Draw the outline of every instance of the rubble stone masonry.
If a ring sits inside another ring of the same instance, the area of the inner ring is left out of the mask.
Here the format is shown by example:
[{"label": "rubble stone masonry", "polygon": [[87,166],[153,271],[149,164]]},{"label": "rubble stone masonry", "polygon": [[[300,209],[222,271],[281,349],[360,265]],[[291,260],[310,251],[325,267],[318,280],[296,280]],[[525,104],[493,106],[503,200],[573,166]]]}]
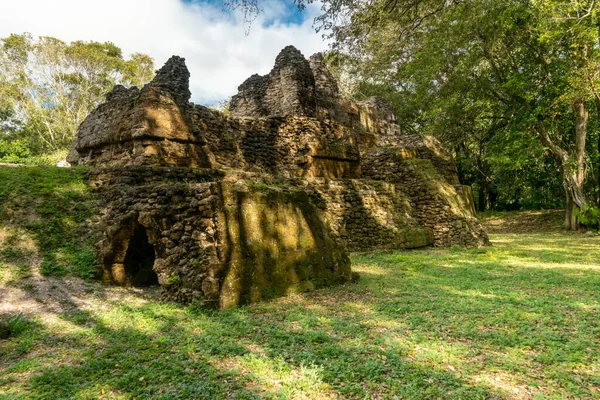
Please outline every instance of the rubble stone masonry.
[{"label": "rubble stone masonry", "polygon": [[189,75],[183,58],[173,56],[150,83],[141,89],[116,86],[103,104],[91,113],[81,125],[68,157],[69,163],[92,166],[89,181],[99,198],[97,230],[102,238],[97,247],[106,282],[133,286],[160,284],[167,298],[185,302],[195,300],[223,308],[353,280],[347,251],[391,250],[429,246],[479,246],[488,244],[487,236],[476,219],[470,187],[461,186],[453,160],[434,138],[403,133],[390,106],[377,97],[361,102],[347,102],[340,97],[338,86],[319,53],[308,60],[297,50],[289,45],[277,56],[273,70],[265,76],[253,75],[239,87],[239,93],[232,98],[229,115],[190,102]]}]

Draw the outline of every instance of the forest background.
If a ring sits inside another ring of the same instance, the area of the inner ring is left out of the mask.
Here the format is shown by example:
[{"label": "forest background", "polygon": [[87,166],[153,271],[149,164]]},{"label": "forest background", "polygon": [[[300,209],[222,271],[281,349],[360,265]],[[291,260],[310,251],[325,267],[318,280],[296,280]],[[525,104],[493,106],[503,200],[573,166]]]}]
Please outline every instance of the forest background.
[{"label": "forest background", "polygon": [[[473,186],[478,211],[565,208],[565,228],[576,229],[582,225],[597,227],[600,192],[600,9],[596,1],[552,0],[533,1],[521,0],[325,0],[314,26],[332,43],[326,59],[340,81],[346,97],[359,100],[374,95],[382,96],[396,108],[401,129],[435,136],[454,154],[462,183]],[[141,86],[151,78],[155,67],[151,56],[136,52],[125,58],[116,44],[79,41],[68,43],[52,37],[35,38],[28,34],[13,34],[0,40],[0,161],[30,164],[53,164],[64,157],[79,124],[115,84]],[[260,10],[261,3],[253,0],[226,1],[228,7],[242,9],[248,22]],[[301,10],[311,2],[296,0],[296,4]]]}]

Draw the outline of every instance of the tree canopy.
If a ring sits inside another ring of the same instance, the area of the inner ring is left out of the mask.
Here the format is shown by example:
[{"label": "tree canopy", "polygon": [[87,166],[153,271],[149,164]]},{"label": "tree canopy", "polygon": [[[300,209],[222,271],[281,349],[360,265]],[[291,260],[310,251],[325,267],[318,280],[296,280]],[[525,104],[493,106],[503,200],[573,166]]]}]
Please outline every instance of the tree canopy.
[{"label": "tree canopy", "polygon": [[40,37],[36,39],[27,33],[11,35],[0,40],[0,158],[11,160],[19,160],[27,157],[64,151],[68,148],[79,125],[91,110],[101,102],[106,94],[118,83],[130,86],[144,84],[152,78],[154,67],[152,58],[144,54],[134,52],[128,60],[123,57],[121,49],[112,43],[75,41],[67,43],[52,37]]},{"label": "tree canopy", "polygon": [[[562,186],[568,210],[565,223],[573,229],[576,225],[575,217],[591,207],[586,197],[598,198],[598,146],[591,145],[589,138],[598,139],[598,118],[589,119],[589,110],[600,105],[597,88],[600,84],[599,51],[600,9],[596,1],[544,0],[376,0],[365,2],[350,0],[325,0],[323,14],[317,18],[318,27],[327,29],[333,41],[330,62],[353,79],[355,96],[378,94],[386,98],[397,108],[402,126],[440,137],[447,146],[455,151],[465,180],[478,186],[480,210],[491,206],[503,195],[505,203],[529,201],[540,206],[556,206],[556,188]],[[538,199],[523,199],[524,191]],[[514,199],[506,198],[512,191]]]}]

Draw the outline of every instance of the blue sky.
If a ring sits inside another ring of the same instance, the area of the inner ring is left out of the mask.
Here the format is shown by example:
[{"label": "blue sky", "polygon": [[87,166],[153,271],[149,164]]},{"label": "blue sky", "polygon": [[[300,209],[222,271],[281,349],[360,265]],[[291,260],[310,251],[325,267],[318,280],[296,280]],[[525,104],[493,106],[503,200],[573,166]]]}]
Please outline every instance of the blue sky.
[{"label": "blue sky", "polygon": [[[291,1],[279,2],[278,7],[278,15],[269,15],[261,21],[262,27],[268,27],[278,23],[291,24],[301,24],[307,20],[307,18],[313,18],[306,13],[308,12],[300,11],[294,2],[290,0]],[[185,3],[190,4],[205,4],[222,9],[226,13],[230,13],[222,5],[223,3],[216,0],[181,0]],[[264,2],[259,3],[259,8],[264,12],[272,3]]]},{"label": "blue sky", "polygon": [[185,58],[191,73],[192,100],[197,103],[209,105],[235,94],[238,85],[254,73],[265,74],[269,71],[277,54],[285,45],[293,44],[307,57],[316,52],[326,50],[327,45],[312,27],[313,18],[318,14],[320,5],[312,4],[303,12],[299,12],[292,1],[262,0],[260,4],[263,11],[251,26],[250,33],[246,35],[241,12],[223,12],[222,3],[215,0],[201,2],[194,0],[104,0],[100,2],[79,0],[24,0],[14,1],[0,0],[0,37],[5,37],[11,33],[29,32],[35,36],[54,36],[65,41],[80,40],[111,41],[122,48],[125,55],[134,52],[143,52],[152,56],[158,69],[171,55],[179,55]]}]

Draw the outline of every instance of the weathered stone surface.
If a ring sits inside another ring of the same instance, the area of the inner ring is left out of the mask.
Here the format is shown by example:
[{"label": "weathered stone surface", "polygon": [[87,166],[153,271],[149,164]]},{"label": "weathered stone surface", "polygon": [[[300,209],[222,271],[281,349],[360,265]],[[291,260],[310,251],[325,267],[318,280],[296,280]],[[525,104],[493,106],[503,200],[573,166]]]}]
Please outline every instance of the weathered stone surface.
[{"label": "weathered stone surface", "polygon": [[335,179],[313,178],[307,180],[307,187],[314,203],[318,205],[324,218],[332,230],[333,234],[355,251],[366,251],[376,249],[390,250],[394,249],[423,247],[433,244],[433,236],[431,231],[421,225],[417,211],[413,206],[410,195],[404,192],[402,187],[387,182],[363,179]]},{"label": "weathered stone surface", "polygon": [[96,189],[101,203],[99,255],[104,266],[104,280],[123,285],[161,285],[167,298],[185,302],[198,299],[222,308],[352,280],[346,248],[359,251],[453,245],[478,246],[487,244],[489,239],[476,220],[470,188],[460,185],[454,161],[435,139],[401,132],[392,108],[378,97],[358,103],[344,101],[320,54],[306,60],[298,50],[287,46],[277,58],[273,70],[265,76],[254,75],[240,86],[240,93],[233,97],[230,116],[189,102],[189,74],[182,58],[172,57],[152,81],[141,90],[117,86],[80,126],[68,162],[96,166],[90,174],[89,184]]},{"label": "weathered stone surface", "polygon": [[349,121],[348,107],[340,96],[337,82],[327,67],[326,63],[321,53],[316,53],[309,58],[309,62],[315,81],[315,98],[316,108],[314,116],[321,119],[330,119],[348,125]]},{"label": "weathered stone surface", "polygon": [[[361,124],[364,129],[376,136],[378,145],[404,147],[402,140],[406,140],[407,136],[402,137],[399,125],[398,125],[395,112],[391,106],[382,99],[378,97],[371,97],[370,99],[355,103],[356,110]],[[417,135],[411,135],[420,138],[423,136]]]},{"label": "weathered stone surface", "polygon": [[191,94],[189,87],[189,82],[190,74],[185,63],[185,59],[178,56],[172,56],[158,72],[153,80],[149,85],[149,87],[155,87],[165,89],[171,93],[181,107],[185,107],[189,101]]},{"label": "weathered stone surface", "polygon": [[188,102],[190,96],[189,87],[189,73],[182,58],[173,56],[158,72],[154,80],[140,90],[134,87],[129,89],[117,85],[107,96],[107,101],[96,109],[84,120],[79,129],[67,161],[78,164],[129,165],[133,164],[168,165],[176,165],[194,167],[209,167],[210,163],[204,147],[205,139],[195,131],[191,123],[191,107]]},{"label": "weathered stone surface", "polygon": [[315,96],[321,101],[326,99],[330,101],[333,100],[340,102],[339,88],[337,82],[327,67],[327,66],[322,53],[314,53],[309,59],[309,64],[313,74],[315,83]]},{"label": "weathered stone surface", "polygon": [[[264,184],[257,185],[250,179],[232,175],[214,182],[215,172],[210,170],[195,170],[197,183],[191,183],[192,177],[181,168],[179,177],[169,169],[153,168],[150,174],[145,167],[97,170],[92,179],[103,200],[104,237],[98,248],[103,259],[105,281],[127,286],[162,285],[168,298],[183,301],[199,299],[224,308],[351,280],[350,262],[345,250],[330,233],[330,229],[320,216],[306,191],[291,186],[284,190],[277,186]],[[170,177],[161,182],[157,177]],[[125,172],[116,179],[117,172]],[[108,176],[113,181],[104,181]],[[180,179],[179,184],[171,179]]]},{"label": "weathered stone surface", "polygon": [[371,150],[365,154],[361,160],[363,175],[375,180],[381,180],[392,183],[396,186],[404,187],[416,209],[416,215],[421,225],[431,230],[433,237],[433,245],[440,247],[446,247],[455,244],[466,246],[480,246],[488,244],[488,239],[487,235],[476,219],[472,205],[465,197],[461,184],[455,184],[454,176],[446,178],[438,171],[447,165],[436,158],[420,158],[415,152],[407,151],[403,148],[387,147],[379,147]]},{"label": "weathered stone surface", "polygon": [[253,75],[237,88],[239,93],[232,97],[230,105],[231,115],[241,117],[266,117],[295,115],[296,116],[313,116],[315,112],[315,79],[309,63],[299,51],[292,46],[286,46],[277,57],[273,68],[269,74],[265,76]]}]

